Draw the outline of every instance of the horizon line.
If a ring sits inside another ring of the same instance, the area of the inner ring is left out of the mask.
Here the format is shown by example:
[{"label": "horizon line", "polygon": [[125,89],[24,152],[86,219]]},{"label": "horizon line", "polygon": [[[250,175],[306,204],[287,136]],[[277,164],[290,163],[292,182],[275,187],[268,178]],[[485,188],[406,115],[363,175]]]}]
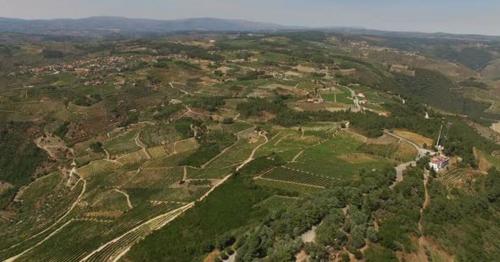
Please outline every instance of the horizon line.
[{"label": "horizon line", "polygon": [[155,18],[133,17],[110,15],[91,15],[93,16],[71,17],[39,18],[16,17],[0,16],[0,19],[6,19],[28,21],[44,21],[67,20],[79,20],[95,18],[116,18],[134,20],[165,21],[163,22],[188,20],[199,19],[210,19],[232,21],[248,22],[255,23],[266,24],[284,27],[289,27],[289,29],[297,30],[304,29],[304,30],[321,31],[336,29],[352,29],[393,33],[402,33],[425,34],[433,35],[434,34],[441,34],[461,36],[477,36],[496,37],[500,37],[500,34],[468,33],[455,33],[440,31],[403,30],[371,28],[362,26],[330,25],[317,26],[295,25],[249,19],[239,18],[230,18],[206,16],[195,16],[182,18],[168,19]]}]

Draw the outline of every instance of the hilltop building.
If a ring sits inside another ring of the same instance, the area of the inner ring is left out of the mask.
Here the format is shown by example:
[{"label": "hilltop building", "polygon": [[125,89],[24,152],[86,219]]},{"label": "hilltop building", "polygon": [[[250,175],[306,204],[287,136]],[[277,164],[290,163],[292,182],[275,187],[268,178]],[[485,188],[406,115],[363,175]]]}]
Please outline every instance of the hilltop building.
[{"label": "hilltop building", "polygon": [[429,163],[429,167],[436,172],[438,172],[446,168],[449,164],[450,158],[443,155],[437,155],[433,157],[432,157]]}]

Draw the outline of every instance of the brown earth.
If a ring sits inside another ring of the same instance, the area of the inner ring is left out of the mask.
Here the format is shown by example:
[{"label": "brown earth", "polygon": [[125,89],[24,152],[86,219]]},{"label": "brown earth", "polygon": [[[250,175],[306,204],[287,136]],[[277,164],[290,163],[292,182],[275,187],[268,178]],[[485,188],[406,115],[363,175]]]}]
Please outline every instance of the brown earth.
[{"label": "brown earth", "polygon": [[424,144],[428,146],[432,146],[433,144],[433,139],[420,135],[419,134],[404,130],[395,130],[394,133],[399,136],[409,140],[413,142],[422,147],[423,147]]},{"label": "brown earth", "polygon": [[217,249],[215,250],[214,250],[207,255],[203,261],[204,262],[216,262],[221,252]]},{"label": "brown earth", "polygon": [[340,159],[352,164],[356,164],[370,162],[377,160],[370,155],[362,153],[351,153],[349,154],[345,154],[338,157]]},{"label": "brown earth", "polygon": [[488,160],[484,154],[483,152],[474,147],[473,150],[474,156],[478,162],[478,167],[480,171],[484,172],[488,172],[489,169],[493,166]]}]

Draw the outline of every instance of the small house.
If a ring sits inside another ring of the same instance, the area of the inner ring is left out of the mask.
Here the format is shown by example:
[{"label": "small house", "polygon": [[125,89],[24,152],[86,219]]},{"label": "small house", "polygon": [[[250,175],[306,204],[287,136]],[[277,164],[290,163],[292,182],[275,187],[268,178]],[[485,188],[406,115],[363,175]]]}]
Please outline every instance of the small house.
[{"label": "small house", "polygon": [[429,163],[429,167],[436,172],[438,172],[446,168],[449,164],[450,158],[443,155],[439,155],[432,157]]}]

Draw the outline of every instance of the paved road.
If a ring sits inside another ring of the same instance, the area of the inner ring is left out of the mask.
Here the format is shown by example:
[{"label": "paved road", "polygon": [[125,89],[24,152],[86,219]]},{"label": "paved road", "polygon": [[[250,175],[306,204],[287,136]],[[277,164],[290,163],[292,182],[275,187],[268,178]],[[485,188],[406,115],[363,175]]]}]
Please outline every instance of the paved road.
[{"label": "paved road", "polygon": [[398,135],[385,130],[384,133],[407,143],[413,146],[418,152],[418,153],[414,161],[410,161],[405,163],[403,163],[395,167],[396,173],[396,179],[392,185],[390,187],[391,189],[395,187],[398,183],[402,182],[404,178],[403,174],[406,169],[411,166],[415,166],[418,160],[425,156],[429,154],[433,154],[436,153],[432,151],[421,147],[415,143],[405,138]]},{"label": "paved road", "polygon": [[418,160],[428,154],[433,155],[435,152],[431,150],[425,149],[421,147],[415,143],[405,138],[398,135],[385,130],[384,133],[388,135],[398,139],[402,141],[406,142],[413,146],[413,147],[417,149],[418,153],[417,159],[415,160]]}]

